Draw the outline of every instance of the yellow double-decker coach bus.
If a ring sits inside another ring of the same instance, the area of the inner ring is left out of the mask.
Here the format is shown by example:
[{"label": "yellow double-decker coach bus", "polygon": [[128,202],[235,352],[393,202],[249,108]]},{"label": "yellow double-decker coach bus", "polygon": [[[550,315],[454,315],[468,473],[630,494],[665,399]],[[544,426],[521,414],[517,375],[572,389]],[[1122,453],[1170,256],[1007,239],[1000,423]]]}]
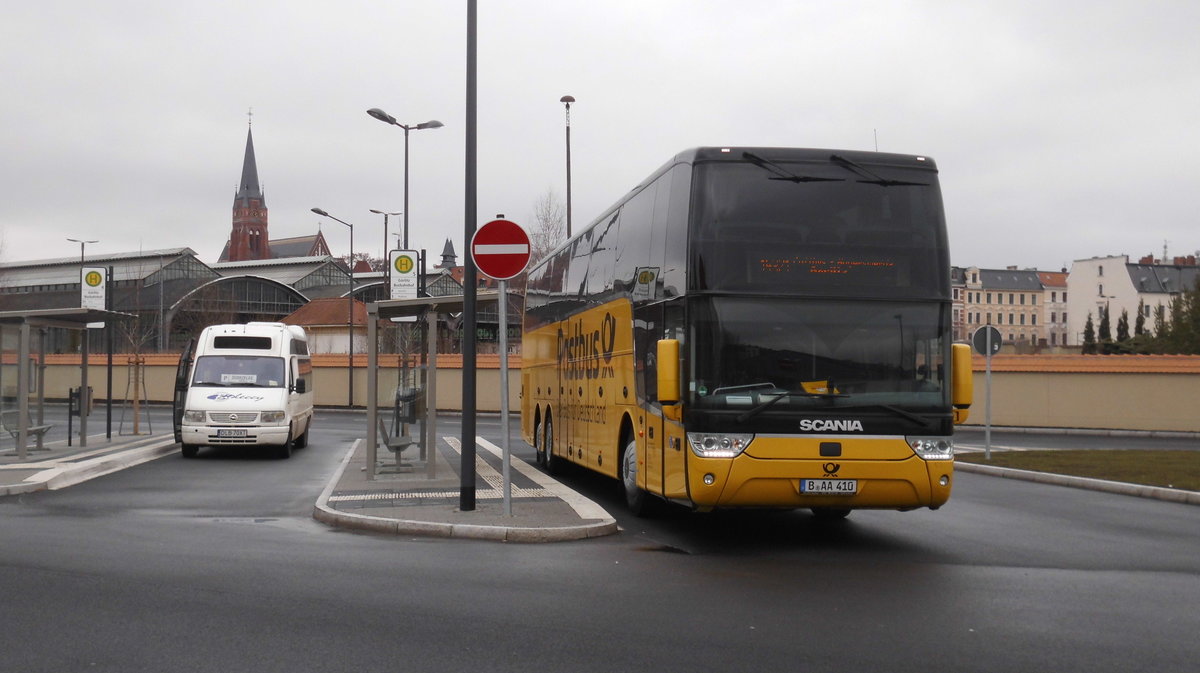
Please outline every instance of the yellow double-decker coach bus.
[{"label": "yellow double-decker coach bus", "polygon": [[658,498],[699,510],[745,507],[810,508],[820,517],[839,518],[858,508],[938,508],[949,499],[953,477],[953,425],[965,419],[971,399],[970,349],[951,342],[952,314],[947,236],[936,166],[929,157],[833,150],[729,147],[692,149],[679,154],[529,271],[524,320],[522,384],[522,433],[548,471],[568,461],[621,480],[629,507],[640,515]]}]

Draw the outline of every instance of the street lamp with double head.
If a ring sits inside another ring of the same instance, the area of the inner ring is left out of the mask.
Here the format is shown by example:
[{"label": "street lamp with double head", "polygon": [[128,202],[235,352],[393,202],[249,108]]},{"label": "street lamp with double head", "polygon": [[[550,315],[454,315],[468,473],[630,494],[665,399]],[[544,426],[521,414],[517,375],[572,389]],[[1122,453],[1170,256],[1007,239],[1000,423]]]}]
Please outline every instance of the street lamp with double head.
[{"label": "street lamp with double head", "polygon": [[372,108],[366,111],[372,117],[389,124],[403,129],[405,137],[404,148],[404,177],[403,214],[403,249],[409,249],[408,223],[409,219],[408,190],[409,161],[408,140],[410,131],[439,128],[444,125],[439,121],[433,120],[413,125],[399,123],[393,116],[378,108]]}]

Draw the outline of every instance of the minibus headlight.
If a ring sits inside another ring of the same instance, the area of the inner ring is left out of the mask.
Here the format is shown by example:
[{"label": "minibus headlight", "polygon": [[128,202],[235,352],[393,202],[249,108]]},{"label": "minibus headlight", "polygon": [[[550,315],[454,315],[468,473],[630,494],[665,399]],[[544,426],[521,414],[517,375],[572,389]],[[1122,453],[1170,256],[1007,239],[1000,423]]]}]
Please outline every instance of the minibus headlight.
[{"label": "minibus headlight", "polygon": [[703,458],[731,458],[741,454],[753,439],[754,434],[728,433],[724,434],[710,433],[687,433],[687,439],[694,454]]},{"label": "minibus headlight", "polygon": [[193,410],[185,410],[183,414],[182,421],[189,423],[205,423],[205,416],[203,411]]},{"label": "minibus headlight", "polygon": [[285,418],[285,411],[263,411],[260,417],[262,423],[281,423]]},{"label": "minibus headlight", "polygon": [[950,437],[907,437],[908,443],[916,455],[926,460],[952,460],[954,456],[953,441]]}]

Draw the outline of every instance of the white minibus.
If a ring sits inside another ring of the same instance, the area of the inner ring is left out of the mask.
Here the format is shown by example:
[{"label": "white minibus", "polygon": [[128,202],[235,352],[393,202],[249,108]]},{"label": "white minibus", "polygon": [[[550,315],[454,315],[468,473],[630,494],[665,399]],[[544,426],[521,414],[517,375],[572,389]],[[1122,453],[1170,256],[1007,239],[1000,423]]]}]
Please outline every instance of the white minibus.
[{"label": "white minibus", "polygon": [[194,362],[187,352],[182,356],[176,383],[176,438],[181,444],[184,457],[193,458],[203,446],[274,446],[279,458],[289,458],[293,448],[302,448],[307,445],[313,412],[312,368],[305,331],[299,326],[265,322],[206,326],[194,346]]}]

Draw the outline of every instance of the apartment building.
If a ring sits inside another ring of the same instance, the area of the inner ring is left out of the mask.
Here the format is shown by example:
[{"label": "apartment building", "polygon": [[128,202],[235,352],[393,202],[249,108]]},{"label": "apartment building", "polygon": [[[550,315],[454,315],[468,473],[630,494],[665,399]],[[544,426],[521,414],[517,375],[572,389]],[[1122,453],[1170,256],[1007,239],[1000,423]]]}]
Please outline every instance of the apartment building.
[{"label": "apartment building", "polygon": [[1149,256],[1142,257],[1137,263],[1131,263],[1127,254],[1074,260],[1068,280],[1069,292],[1067,334],[1068,345],[1081,345],[1086,324],[1089,316],[1098,330],[1101,311],[1108,309],[1112,336],[1116,337],[1117,322],[1124,311],[1128,317],[1132,335],[1140,309],[1147,330],[1153,330],[1155,312],[1161,305],[1167,313],[1168,321],[1171,302],[1184,291],[1193,288],[1200,272],[1195,255],[1173,258],[1169,262]]}]

